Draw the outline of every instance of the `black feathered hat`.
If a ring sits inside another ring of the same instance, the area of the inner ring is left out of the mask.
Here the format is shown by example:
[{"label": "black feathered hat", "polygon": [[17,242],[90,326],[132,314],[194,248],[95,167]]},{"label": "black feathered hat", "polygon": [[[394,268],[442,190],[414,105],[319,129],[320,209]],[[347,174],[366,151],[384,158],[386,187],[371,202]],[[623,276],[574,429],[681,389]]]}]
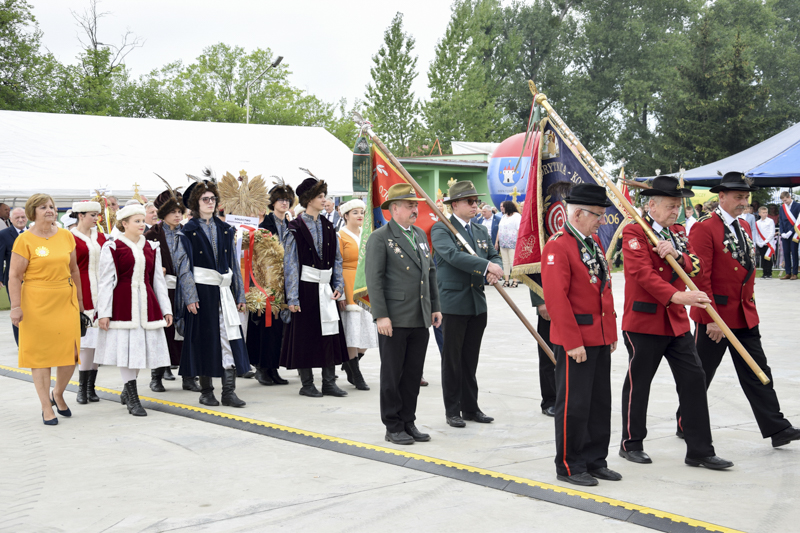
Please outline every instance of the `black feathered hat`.
[{"label": "black feathered hat", "polygon": [[[195,180],[186,189],[183,196],[185,200],[185,205],[194,213],[199,212],[199,207],[200,199],[205,192],[212,192],[215,196],[217,205],[219,205],[219,193],[217,187],[216,180],[211,170],[207,168],[203,171],[204,178],[200,178],[187,174],[187,177],[191,180]],[[217,210],[214,210],[215,216]]]},{"label": "black feathered hat", "polygon": [[654,178],[650,189],[642,190],[639,194],[642,196],[662,196],[682,198],[688,198],[696,196],[690,189],[681,187],[679,179],[672,176],[665,175],[661,175]]},{"label": "black feathered hat", "polygon": [[753,185],[753,180],[741,172],[727,172],[722,178],[719,184],[709,189],[711,193],[716,193],[729,190],[738,191],[753,192],[759,190],[759,187]]},{"label": "black feathered hat", "polygon": [[277,201],[285,199],[289,201],[290,207],[296,197],[295,193],[291,186],[285,183],[283,179],[277,176],[272,176],[275,178],[274,185],[269,191],[269,198],[268,209],[274,210],[274,205]]},{"label": "black feathered hat", "polygon": [[311,200],[320,194],[327,194],[327,185],[324,180],[319,179],[306,169],[300,168],[311,177],[305,179],[297,188],[296,191],[301,206],[305,209]]}]

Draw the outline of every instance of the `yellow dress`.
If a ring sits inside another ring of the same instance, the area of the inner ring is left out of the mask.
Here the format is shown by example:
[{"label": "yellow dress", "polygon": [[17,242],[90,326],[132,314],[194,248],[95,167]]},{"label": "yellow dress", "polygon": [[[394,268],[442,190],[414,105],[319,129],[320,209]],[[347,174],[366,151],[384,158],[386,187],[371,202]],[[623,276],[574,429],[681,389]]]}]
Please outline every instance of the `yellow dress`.
[{"label": "yellow dress", "polygon": [[75,248],[74,236],[67,230],[59,229],[55,235],[47,239],[36,236],[32,231],[23,232],[15,241],[12,251],[29,261],[24,277],[21,296],[22,320],[19,325],[19,368],[42,368],[75,365],[75,352],[80,349],[80,323],[77,291],[70,274],[70,254]]},{"label": "yellow dress", "polygon": [[340,250],[343,262],[342,265],[343,269],[342,273],[345,289],[346,301],[347,305],[355,305],[353,294],[358,263],[359,253],[359,243],[350,232],[339,230],[339,238]]}]

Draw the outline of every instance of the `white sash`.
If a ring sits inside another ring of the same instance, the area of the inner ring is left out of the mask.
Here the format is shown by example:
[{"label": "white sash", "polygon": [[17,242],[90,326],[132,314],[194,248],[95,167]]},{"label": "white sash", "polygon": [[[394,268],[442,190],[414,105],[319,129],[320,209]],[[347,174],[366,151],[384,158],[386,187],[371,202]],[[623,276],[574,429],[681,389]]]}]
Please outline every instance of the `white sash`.
[{"label": "white sash", "polygon": [[172,290],[176,289],[177,283],[177,276],[173,275],[166,274],[164,277],[165,277],[166,283],[167,288]]},{"label": "white sash", "polygon": [[303,264],[302,268],[301,281],[313,283],[317,283],[319,287],[319,296],[320,318],[322,333],[323,336],[335,335],[339,333],[339,317],[337,309],[336,301],[332,299],[333,292],[330,286],[330,281],[332,277],[332,269],[320,270]]},{"label": "white sash", "polygon": [[240,321],[237,307],[230,288],[232,281],[233,273],[230,269],[223,275],[214,270],[198,267],[194,267],[193,273],[195,284],[218,286],[220,291],[220,302],[227,333],[228,340],[234,340],[242,338],[240,331]]}]

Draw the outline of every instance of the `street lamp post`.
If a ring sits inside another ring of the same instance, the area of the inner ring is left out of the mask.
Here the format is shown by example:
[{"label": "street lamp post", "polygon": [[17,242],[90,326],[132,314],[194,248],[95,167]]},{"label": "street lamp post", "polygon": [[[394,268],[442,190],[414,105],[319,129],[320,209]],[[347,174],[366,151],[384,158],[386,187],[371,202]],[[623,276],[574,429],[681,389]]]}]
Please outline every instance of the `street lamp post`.
[{"label": "street lamp post", "polygon": [[278,56],[276,60],[259,74],[256,78],[250,81],[246,86],[246,90],[247,94],[246,99],[246,123],[249,124],[250,100],[250,89],[253,84],[261,79],[267,72],[269,69],[277,67],[281,62],[284,56]]}]

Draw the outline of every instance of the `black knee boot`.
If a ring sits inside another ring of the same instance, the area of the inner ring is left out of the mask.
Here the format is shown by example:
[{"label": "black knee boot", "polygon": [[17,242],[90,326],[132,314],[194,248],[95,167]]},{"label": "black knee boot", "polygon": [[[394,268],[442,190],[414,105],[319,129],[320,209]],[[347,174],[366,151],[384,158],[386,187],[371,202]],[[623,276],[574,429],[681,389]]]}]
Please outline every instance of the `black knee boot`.
[{"label": "black knee boot", "polygon": [[89,371],[84,371],[80,370],[79,373],[79,386],[76,401],[80,404],[88,404],[87,391],[89,375]]},{"label": "black knee boot", "polygon": [[199,376],[199,383],[201,391],[199,402],[204,405],[211,406],[218,406],[220,405],[213,393],[214,390],[211,377],[205,376]]},{"label": "black knee boot", "polygon": [[348,393],[337,386],[335,380],[335,367],[333,366],[322,368],[322,394],[325,395],[340,397],[346,396]]},{"label": "black knee boot", "polygon": [[225,369],[222,384],[223,384],[221,401],[222,399],[222,406],[243,407],[247,404],[236,396],[235,392],[236,368]]},{"label": "black knee boot", "polygon": [[282,378],[279,374],[277,369],[269,369],[264,371],[269,377],[273,382],[274,384],[279,385],[285,385],[289,383],[288,381]]},{"label": "black knee boot", "polygon": [[299,394],[311,397],[322,397],[323,395],[314,385],[313,369],[297,369],[300,376],[302,385]]},{"label": "black knee boot", "polygon": [[192,376],[182,376],[182,386],[183,390],[195,392],[201,392],[201,388],[199,387],[197,382],[197,378]]},{"label": "black knee boot", "polygon": [[258,367],[255,374],[255,379],[262,385],[269,386],[274,385],[274,381],[271,378],[267,370]]},{"label": "black knee boot", "polygon": [[151,369],[151,381],[149,385],[151,391],[156,392],[167,392],[163,385],[162,379],[163,379],[166,367],[157,368]]},{"label": "black knee boot", "polygon": [[95,391],[95,383],[97,375],[98,370],[94,369],[89,371],[87,386],[87,398],[89,402],[98,402],[100,400]]},{"label": "black knee boot", "polygon": [[359,390],[370,390],[370,387],[366,383],[364,378],[361,372],[360,367],[359,358],[357,357],[348,361],[352,374],[353,380],[347,379]]},{"label": "black knee boot", "polygon": [[127,395],[127,406],[129,413],[135,416],[148,416],[145,410],[142,406],[139,397],[138,398],[137,384],[136,380],[131,380],[125,384],[124,388]]}]

